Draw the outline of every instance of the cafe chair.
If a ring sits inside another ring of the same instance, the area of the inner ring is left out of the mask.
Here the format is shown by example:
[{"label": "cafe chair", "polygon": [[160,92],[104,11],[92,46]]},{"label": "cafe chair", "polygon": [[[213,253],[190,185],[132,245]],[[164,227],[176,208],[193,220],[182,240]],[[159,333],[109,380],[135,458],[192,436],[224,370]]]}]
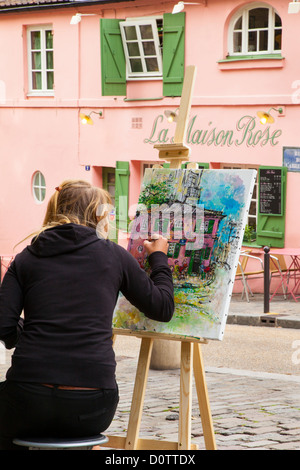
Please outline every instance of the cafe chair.
[{"label": "cafe chair", "polygon": [[68,439],[64,438],[15,438],[13,441],[13,444],[29,448],[29,450],[91,450],[95,446],[100,446],[108,441],[107,437],[101,434],[91,437],[75,438]]},{"label": "cafe chair", "polygon": [[270,254],[270,286],[272,279],[276,278],[280,278],[283,295],[285,300],[287,297],[288,285],[291,273],[296,271],[296,268],[288,269],[286,263],[284,255],[279,255],[275,256]]},{"label": "cafe chair", "polygon": [[0,285],[1,285],[3,278],[7,270],[12,262],[14,258],[14,256],[12,255],[1,255],[0,258]]},{"label": "cafe chair", "polygon": [[[254,295],[249,285],[248,281],[249,279],[253,280],[254,279],[263,278],[264,274],[264,268],[262,259],[258,257],[252,255],[248,252],[241,252],[236,273],[235,280],[237,281],[241,281],[243,285],[243,289],[241,299],[243,299],[245,293],[246,301],[249,302],[249,293],[253,297]],[[247,270],[247,267],[249,259],[255,260],[255,266],[259,265],[257,269]]]}]

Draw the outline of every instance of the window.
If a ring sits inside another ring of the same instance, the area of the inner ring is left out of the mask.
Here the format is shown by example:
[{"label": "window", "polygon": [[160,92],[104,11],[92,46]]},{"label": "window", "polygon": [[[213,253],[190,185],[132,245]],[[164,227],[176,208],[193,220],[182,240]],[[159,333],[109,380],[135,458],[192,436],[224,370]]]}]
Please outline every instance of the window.
[{"label": "window", "polygon": [[281,19],[274,9],[265,5],[256,4],[255,9],[252,5],[244,9],[233,16],[229,29],[229,56],[248,55],[254,56],[266,54],[277,54],[281,52],[282,34],[282,24]]},{"label": "window", "polygon": [[33,175],[32,190],[32,191],[35,202],[40,203],[44,201],[46,194],[46,185],[44,175],[39,171],[38,171]]},{"label": "window", "polygon": [[138,20],[126,21],[120,23],[120,27],[126,62],[127,79],[134,78],[139,78],[162,77],[162,19],[142,19]]},{"label": "window", "polygon": [[53,49],[53,32],[50,26],[41,26],[39,27],[34,27],[28,28],[27,33],[28,55],[29,86],[28,87],[29,94],[38,95],[53,95],[54,83],[54,72]]},{"label": "window", "polygon": [[124,20],[114,19],[100,19],[101,48],[102,96],[126,96],[126,86],[127,80],[143,80],[147,79],[162,80],[163,84],[163,96],[181,96],[184,75],[185,39],[185,12],[174,15],[167,13],[161,18],[128,19]]},{"label": "window", "polygon": [[151,169],[153,166],[154,165],[158,164],[162,166],[162,162],[142,162],[141,165],[141,178],[143,178],[145,173],[145,170],[149,168]]},{"label": "window", "polygon": [[115,206],[115,168],[103,167],[102,170],[103,187],[110,195],[112,201],[112,205]]}]

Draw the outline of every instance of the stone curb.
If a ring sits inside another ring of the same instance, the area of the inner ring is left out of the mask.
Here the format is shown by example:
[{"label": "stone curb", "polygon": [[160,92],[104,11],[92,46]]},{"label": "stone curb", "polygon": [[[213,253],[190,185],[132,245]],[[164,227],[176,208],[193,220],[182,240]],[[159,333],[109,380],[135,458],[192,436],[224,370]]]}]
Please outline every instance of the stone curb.
[{"label": "stone curb", "polygon": [[248,314],[229,314],[227,320],[227,324],[245,325],[254,326],[276,327],[289,328],[300,329],[300,320],[293,318],[289,317],[285,318],[278,316],[275,314],[269,313],[271,314],[254,315]]}]

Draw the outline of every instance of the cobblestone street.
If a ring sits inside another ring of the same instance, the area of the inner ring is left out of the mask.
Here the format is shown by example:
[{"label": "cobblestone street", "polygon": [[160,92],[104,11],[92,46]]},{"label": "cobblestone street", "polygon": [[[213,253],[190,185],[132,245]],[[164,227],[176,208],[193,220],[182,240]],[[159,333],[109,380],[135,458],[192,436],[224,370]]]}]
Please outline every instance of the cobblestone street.
[{"label": "cobblestone street", "polygon": [[[272,374],[256,373],[252,375],[237,375],[235,371],[217,372],[212,369],[207,368],[206,377],[218,450],[273,450],[277,449],[300,450],[300,377],[294,377],[283,376],[279,378]],[[172,371],[158,371],[150,369],[144,409],[141,425],[140,437],[177,441],[179,400],[179,389],[180,371],[176,369]],[[107,434],[124,436],[128,420],[133,386],[135,375],[136,361],[128,358],[119,358],[118,377],[121,398],[116,416]],[[193,393],[192,431],[192,442],[198,445],[200,451],[205,448],[200,416],[196,393],[194,388]]]}]

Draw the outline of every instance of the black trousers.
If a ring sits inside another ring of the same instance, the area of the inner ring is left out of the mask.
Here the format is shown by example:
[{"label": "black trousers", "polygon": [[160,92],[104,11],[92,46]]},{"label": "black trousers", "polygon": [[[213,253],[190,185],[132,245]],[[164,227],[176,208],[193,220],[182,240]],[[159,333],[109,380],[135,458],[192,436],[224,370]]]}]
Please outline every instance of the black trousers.
[{"label": "black trousers", "polygon": [[5,381],[0,384],[0,450],[25,450],[26,448],[14,445],[11,441],[17,437],[76,437],[93,436],[103,432],[109,427],[114,416],[118,402],[118,388],[114,389],[88,390],[64,390],[56,388],[51,388],[38,384],[20,383]]}]

